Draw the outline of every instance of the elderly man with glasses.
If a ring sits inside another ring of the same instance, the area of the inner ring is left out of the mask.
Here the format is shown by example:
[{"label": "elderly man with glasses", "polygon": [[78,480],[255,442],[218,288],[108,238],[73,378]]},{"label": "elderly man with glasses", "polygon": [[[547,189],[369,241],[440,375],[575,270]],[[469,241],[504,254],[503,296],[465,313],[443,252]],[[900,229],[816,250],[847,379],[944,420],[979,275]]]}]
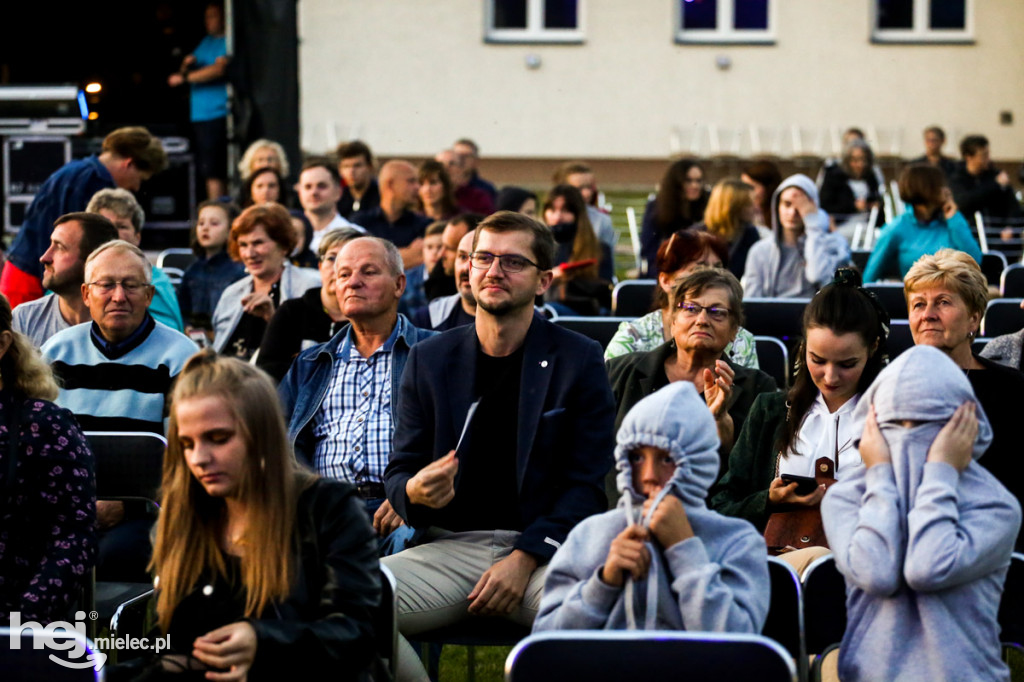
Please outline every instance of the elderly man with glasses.
[{"label": "elderly man with glasses", "polygon": [[165,398],[186,360],[198,350],[195,344],[183,334],[154,320],[148,310],[154,294],[148,261],[139,247],[122,240],[111,240],[98,247],[86,260],[81,295],[93,322],[75,325],[52,336],[40,349],[64,384],[56,403],[74,413],[84,431],[140,431],[164,434]]},{"label": "elderly man with glasses", "polygon": [[[183,334],[154,320],[148,309],[154,295],[150,265],[139,247],[117,238],[96,248],[85,261],[81,295],[92,319],[54,334],[40,349],[62,381],[57,404],[73,413],[84,431],[134,431],[165,434],[165,403],[174,381],[189,357],[199,349]],[[100,532],[99,580],[146,582],[150,543],[147,537],[153,521],[144,509],[114,501],[100,501],[97,505],[97,519]]]},{"label": "elderly man with glasses", "polygon": [[[537,613],[547,563],[575,523],[607,507],[601,481],[612,464],[614,406],[598,343],[551,324],[534,311],[534,300],[551,285],[554,242],[550,229],[525,215],[505,211],[486,218],[476,229],[471,257],[470,283],[477,306],[474,324],[455,328],[413,347],[402,380],[393,454],[385,475],[388,497],[397,512],[416,530],[413,547],[382,560],[397,577],[398,630],[407,637],[476,616],[504,617],[528,626]],[[424,679],[424,670],[403,638],[398,679]]]}]

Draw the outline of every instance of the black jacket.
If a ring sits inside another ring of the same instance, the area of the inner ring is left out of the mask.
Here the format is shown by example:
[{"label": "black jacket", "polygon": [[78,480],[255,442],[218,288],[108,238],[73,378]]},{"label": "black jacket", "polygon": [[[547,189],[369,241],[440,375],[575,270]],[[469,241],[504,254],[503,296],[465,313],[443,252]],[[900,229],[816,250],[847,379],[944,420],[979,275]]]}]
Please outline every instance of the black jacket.
[{"label": "black jacket", "polygon": [[[840,164],[836,164],[826,167],[820,191],[820,207],[831,215],[844,216],[859,213],[855,203],[855,197],[853,191],[849,185],[849,177]],[[877,178],[872,168],[867,168],[863,180],[867,183],[868,189],[867,201],[872,202],[880,202],[880,195]]]},{"label": "black jacket", "polygon": [[363,502],[349,483],[318,478],[299,498],[296,517],[297,568],[295,581],[289,597],[281,604],[269,607],[263,618],[250,620],[258,639],[257,655],[249,679],[283,679],[301,669],[330,671],[334,679],[360,679],[373,660],[375,652],[372,617],[380,602],[380,575],[377,539],[368,519]]},{"label": "black jacket", "polygon": [[[516,473],[520,515],[524,527],[516,546],[545,564],[578,521],[607,508],[601,481],[612,465],[614,407],[606,376],[602,370],[602,349],[596,342],[552,324],[535,313],[524,343],[518,407]],[[411,503],[405,491],[407,481],[428,463],[445,456],[458,443],[469,407],[475,400],[478,341],[475,326],[465,325],[413,345],[402,377],[392,457],[385,473],[387,495],[396,512],[417,531],[416,541],[446,512]],[[460,450],[468,457],[487,457],[488,444],[475,442],[470,428]],[[456,478],[455,493],[458,498],[460,479]]]},{"label": "black jacket", "polygon": [[972,175],[967,171],[965,162],[960,161],[949,179],[949,185],[959,210],[973,226],[975,212],[981,212],[985,218],[1009,218],[1021,216],[1022,212],[1011,187],[1001,187],[996,181],[999,171],[994,168],[990,168],[977,175]]}]

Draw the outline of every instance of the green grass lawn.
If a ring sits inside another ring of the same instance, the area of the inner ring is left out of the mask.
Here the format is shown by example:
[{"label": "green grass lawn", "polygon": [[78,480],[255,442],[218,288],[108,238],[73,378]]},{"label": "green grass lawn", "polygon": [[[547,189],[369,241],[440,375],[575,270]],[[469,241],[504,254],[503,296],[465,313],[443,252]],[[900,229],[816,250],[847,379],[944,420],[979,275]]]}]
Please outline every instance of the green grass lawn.
[{"label": "green grass lawn", "polygon": [[[506,659],[513,647],[475,647],[475,682],[501,682],[504,678],[504,665]],[[439,678],[441,682],[461,682],[468,680],[467,673],[467,655],[468,647],[447,645],[443,648],[440,663]]]}]

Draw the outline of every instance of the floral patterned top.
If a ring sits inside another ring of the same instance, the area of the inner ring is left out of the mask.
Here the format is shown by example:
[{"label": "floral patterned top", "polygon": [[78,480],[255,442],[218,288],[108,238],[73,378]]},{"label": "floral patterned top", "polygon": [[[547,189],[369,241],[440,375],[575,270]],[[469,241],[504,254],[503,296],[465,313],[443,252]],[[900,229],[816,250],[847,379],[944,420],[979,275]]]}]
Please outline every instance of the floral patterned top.
[{"label": "floral patterned top", "polygon": [[[664,328],[661,311],[655,311],[632,321],[622,323],[605,350],[604,359],[608,360],[615,357],[638,351],[650,351],[665,343]],[[733,342],[724,348],[724,355],[740,366],[759,369],[754,336],[747,330],[740,327]]]},{"label": "floral patterned top", "polygon": [[[11,611],[20,611],[22,624],[30,620],[43,624],[62,619],[78,584],[96,562],[97,540],[94,528],[96,511],[94,458],[71,412],[43,400],[16,398],[13,391],[1,390],[0,395],[0,444],[0,545],[0,623],[7,623]],[[21,410],[19,420],[19,454],[13,482],[7,482],[9,452],[8,413],[17,406]]]}]

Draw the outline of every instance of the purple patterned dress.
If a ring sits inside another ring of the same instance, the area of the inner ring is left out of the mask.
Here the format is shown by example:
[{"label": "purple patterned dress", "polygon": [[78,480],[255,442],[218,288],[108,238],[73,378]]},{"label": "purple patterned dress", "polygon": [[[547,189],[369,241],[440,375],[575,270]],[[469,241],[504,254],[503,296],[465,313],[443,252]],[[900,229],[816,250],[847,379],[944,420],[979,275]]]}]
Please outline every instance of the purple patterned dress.
[{"label": "purple patterned dress", "polygon": [[[94,458],[72,414],[48,401],[16,398],[12,390],[0,390],[0,624],[6,624],[12,611],[20,611],[22,623],[32,620],[44,624],[67,617],[66,611],[76,588],[95,564],[97,549],[95,526],[96,507]],[[9,413],[16,404],[20,409],[18,459],[13,481],[7,481],[9,465]]]}]

